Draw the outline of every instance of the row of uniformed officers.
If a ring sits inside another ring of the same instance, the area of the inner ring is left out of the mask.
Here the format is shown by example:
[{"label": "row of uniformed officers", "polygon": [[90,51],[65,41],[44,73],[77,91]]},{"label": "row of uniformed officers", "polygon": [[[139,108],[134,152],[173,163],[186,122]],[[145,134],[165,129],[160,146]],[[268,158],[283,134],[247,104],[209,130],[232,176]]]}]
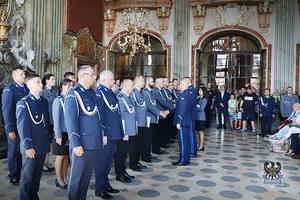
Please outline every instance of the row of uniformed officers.
[{"label": "row of uniformed officers", "polygon": [[[184,78],[180,83],[181,93],[177,92],[172,98],[172,92],[164,87],[165,78],[158,78],[154,81],[152,77],[146,77],[146,85],[142,76],[136,76],[134,80],[125,79],[122,83],[122,89],[117,95],[111,90],[115,82],[113,73],[108,70],[103,71],[99,77],[100,85],[94,89],[90,87],[94,85],[96,76],[91,66],[85,65],[78,70],[78,83],[69,90],[65,98],[61,101],[62,113],[68,135],[68,143],[70,151],[71,168],[68,183],[67,199],[85,199],[87,192],[93,168],[96,182],[95,189],[95,195],[104,199],[109,199],[113,197],[108,193],[118,193],[119,191],[110,186],[108,176],[114,155],[115,155],[115,167],[116,179],[123,182],[128,182],[135,177],[129,175],[126,171],[126,156],[128,152],[130,156],[129,167],[136,172],[147,167],[140,164],[139,159],[149,163],[153,158],[150,152],[161,154],[165,153],[159,148],[167,143],[175,125],[178,132],[178,142],[180,149],[179,160],[172,165],[184,166],[190,164],[190,155],[196,155],[197,149],[194,130],[194,122],[197,109],[197,93],[189,78]],[[33,74],[26,77],[26,84],[29,90],[29,94],[18,101],[16,108],[17,128],[20,139],[20,147],[23,163],[20,181],[20,199],[38,199],[39,184],[46,154],[50,151],[49,144],[49,135],[50,131],[48,107],[47,100],[39,96],[43,88],[39,75]],[[16,87],[26,88],[25,83],[22,87],[16,83]],[[17,93],[19,98],[25,94]]]}]

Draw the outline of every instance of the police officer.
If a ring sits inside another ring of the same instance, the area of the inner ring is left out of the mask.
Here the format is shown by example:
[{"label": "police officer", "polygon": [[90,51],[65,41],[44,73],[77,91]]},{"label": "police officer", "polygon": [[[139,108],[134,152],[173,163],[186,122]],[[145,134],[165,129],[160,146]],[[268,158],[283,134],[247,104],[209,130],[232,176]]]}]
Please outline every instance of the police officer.
[{"label": "police officer", "polygon": [[293,93],[293,88],[290,86],[288,86],[287,89],[287,93],[280,96],[280,111],[281,115],[285,121],[290,114],[291,114],[293,110],[293,106],[295,103],[299,103],[299,99],[297,95]]},{"label": "police officer", "polygon": [[160,116],[164,118],[166,118],[167,114],[167,112],[160,110],[156,107],[156,101],[152,93],[152,89],[154,88],[154,82],[152,77],[147,77],[146,80],[146,85],[142,91],[143,96],[146,103],[147,111],[147,127],[149,127],[147,130],[146,136],[144,139],[142,152],[141,156],[143,161],[148,162],[152,162],[153,159],[156,159],[156,157],[152,156],[151,153],[152,137],[154,133],[154,128],[157,124]]},{"label": "police officer", "polygon": [[189,84],[189,82],[187,79],[183,79],[180,83],[180,87],[182,92],[178,99],[174,115],[174,121],[178,130],[178,142],[180,151],[179,160],[171,164],[179,166],[185,166],[189,164],[190,164],[190,133],[190,128],[192,124],[192,113],[190,112],[192,108],[192,104],[189,102],[190,96],[190,92],[188,88]]},{"label": "police officer", "polygon": [[[165,130],[168,124],[167,119],[161,116],[159,116],[159,120],[157,126],[155,126],[153,137],[152,150],[153,153],[161,155],[165,153],[165,151],[161,150],[160,147],[161,143],[166,142],[163,140],[165,137],[164,135],[168,133]],[[163,78],[160,77],[155,79],[155,87],[152,91],[153,96],[156,100],[156,105],[159,110],[167,111],[167,113],[172,112],[173,108],[173,104],[168,101],[167,100],[164,95],[162,90],[163,86]]]},{"label": "police officer", "polygon": [[92,171],[98,151],[102,147],[101,120],[95,93],[90,87],[94,84],[96,76],[92,67],[88,65],[82,65],[78,71],[78,78],[79,80],[75,87],[69,90],[65,103],[65,119],[69,140],[71,167],[68,184],[67,198],[70,200],[81,199],[85,200],[90,180]]},{"label": "police officer", "polygon": [[50,151],[50,144],[49,140],[50,136],[49,132],[50,130],[48,106],[47,100],[39,96],[43,88],[42,82],[40,78],[37,74],[31,74],[26,78],[26,82],[29,89],[30,93],[19,101],[16,108],[17,127],[19,132],[20,140],[20,150],[22,154],[23,165],[22,168],[20,182],[20,200],[26,200],[39,199],[38,194],[41,176],[44,162],[46,154]]},{"label": "police officer", "polygon": [[117,146],[115,154],[115,166],[116,180],[126,183],[127,183],[131,182],[131,178],[125,175],[127,174],[125,170],[126,168],[126,156],[129,150],[129,148],[133,146],[132,142],[133,142],[135,137],[137,137],[136,118],[135,108],[129,96],[133,91],[133,81],[129,79],[124,79],[122,85],[122,89],[118,95],[117,97],[119,101],[120,110],[121,114],[122,122],[124,133],[123,139],[117,141]]},{"label": "police officer", "polygon": [[143,146],[143,142],[147,132],[146,112],[147,110],[145,101],[141,91],[145,84],[143,76],[139,75],[137,75],[134,80],[134,89],[132,93],[130,94],[130,98],[135,108],[135,112],[136,120],[138,128],[138,133],[137,137],[133,137],[132,140],[132,144],[130,148],[130,160],[129,164],[131,169],[134,171],[141,171],[141,169],[143,169],[148,168],[145,166],[140,164],[139,162]]},{"label": "police officer", "polygon": [[100,149],[99,154],[96,159],[95,167],[94,167],[96,183],[95,186],[95,195],[104,199],[109,199],[113,198],[109,193],[119,193],[119,190],[112,188],[109,182],[108,175],[110,171],[113,157],[116,145],[116,141],[123,138],[123,134],[118,100],[115,94],[111,89],[114,84],[114,76],[112,72],[108,70],[104,70],[100,75],[100,84],[95,90],[97,96],[97,100],[101,108],[101,112],[103,129],[103,141],[105,145],[104,147]]},{"label": "police officer", "polygon": [[192,115],[192,123],[190,127],[190,133],[189,131],[190,137],[190,150],[191,156],[196,157],[198,149],[197,148],[197,142],[195,132],[195,121],[197,118],[197,99],[198,93],[194,86],[191,83],[191,78],[189,77],[185,77],[184,80],[186,80],[188,83],[188,91],[189,95],[188,97],[189,102],[191,105],[191,109],[190,111]]},{"label": "police officer", "polygon": [[5,124],[5,128],[7,136],[8,144],[8,148],[7,155],[9,175],[10,183],[14,185],[18,185],[21,173],[22,163],[22,157],[19,148],[20,144],[20,140],[17,128],[16,121],[16,105],[18,101],[29,93],[28,87],[24,84],[25,80],[25,73],[22,67],[17,67],[12,70],[12,77],[14,82],[8,85],[3,89],[2,98],[2,109],[3,117]]},{"label": "police officer", "polygon": [[173,78],[172,80],[173,88],[172,93],[175,99],[177,99],[179,97],[180,93],[178,89],[178,79],[177,78]]},{"label": "police officer", "polygon": [[266,88],[264,92],[264,96],[261,97],[258,103],[259,103],[259,111],[261,119],[261,135],[262,137],[270,135],[271,130],[272,118],[274,118],[276,113],[276,106],[274,97],[270,96],[270,89],[268,88]]}]

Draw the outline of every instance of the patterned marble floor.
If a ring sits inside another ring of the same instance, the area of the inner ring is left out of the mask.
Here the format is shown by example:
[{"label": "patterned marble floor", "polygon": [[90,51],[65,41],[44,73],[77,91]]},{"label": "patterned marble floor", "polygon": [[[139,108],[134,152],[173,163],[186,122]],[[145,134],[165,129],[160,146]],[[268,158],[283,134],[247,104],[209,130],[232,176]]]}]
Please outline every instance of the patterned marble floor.
[{"label": "patterned marble floor", "polygon": [[[229,199],[258,200],[267,199],[284,200],[299,199],[300,195],[300,161],[287,157],[283,154],[276,154],[269,151],[261,137],[257,136],[252,136],[250,132],[242,134],[228,130],[218,130],[212,128],[205,131],[205,152],[200,152],[197,158],[192,158],[191,165],[183,167],[172,166],[171,163],[177,160],[178,156],[178,145],[174,143],[173,148],[167,149],[168,155],[159,156],[155,162],[149,164],[143,163],[149,167],[141,172],[134,172],[128,168],[128,173],[137,177],[133,182],[126,184],[116,181],[113,168],[110,174],[110,182],[113,187],[122,191],[118,194],[114,195],[114,199],[126,200],[154,199],[165,200],[169,199],[214,200]],[[61,190],[54,185],[55,176],[54,172],[49,174],[43,173],[39,194],[41,200],[55,200],[66,199],[66,190]],[[261,178],[263,174],[262,165],[267,161],[281,162],[283,169],[283,185],[264,185]],[[4,159],[0,161],[0,200],[19,200],[18,193],[19,186],[10,185],[7,177],[7,161]],[[92,177],[87,197],[87,199],[100,199],[94,196],[94,177]],[[51,155],[52,164],[54,159]]]}]

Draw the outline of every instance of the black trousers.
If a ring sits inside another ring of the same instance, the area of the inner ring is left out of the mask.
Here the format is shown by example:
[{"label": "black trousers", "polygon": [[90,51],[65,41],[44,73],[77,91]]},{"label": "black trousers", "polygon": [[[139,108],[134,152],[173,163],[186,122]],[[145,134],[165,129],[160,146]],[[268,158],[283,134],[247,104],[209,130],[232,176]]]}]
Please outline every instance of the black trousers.
[{"label": "black trousers", "polygon": [[[119,177],[123,176],[126,172],[126,157],[131,145],[132,145],[132,136],[130,136],[128,141],[125,141],[121,139],[116,142],[115,160],[115,172],[117,177]],[[133,137],[135,137],[134,135]]]},{"label": "black trousers", "polygon": [[158,124],[155,124],[154,129],[152,141],[152,151],[158,151],[160,148],[160,146],[162,142],[162,138],[164,137],[163,134],[167,134],[168,133],[164,133],[166,125],[167,125],[167,120],[165,119],[159,119],[159,120]]},{"label": "black trousers", "polygon": [[154,128],[155,124],[154,123],[150,123],[150,127],[145,129],[147,130],[146,131],[144,139],[142,148],[141,153],[141,158],[145,159],[149,159],[150,153],[151,153],[152,139]]},{"label": "black trousers", "polygon": [[291,137],[291,148],[295,154],[300,154],[300,139],[299,137],[300,133],[292,133],[290,139]]},{"label": "black trousers", "polygon": [[206,105],[204,112],[205,111],[206,120],[205,123],[205,127],[210,128],[211,124],[212,112],[211,105]]},{"label": "black trousers", "polygon": [[141,154],[142,146],[143,148],[144,137],[146,136],[147,128],[148,127],[138,127],[138,132],[137,136],[133,136],[132,144],[131,144],[129,152],[130,158],[130,166],[135,166],[139,162]]},{"label": "black trousers", "polygon": [[268,134],[269,136],[271,132],[272,116],[263,116],[261,119],[261,135],[264,136]]},{"label": "black trousers", "polygon": [[222,108],[218,108],[218,117],[219,125],[218,125],[219,127],[222,126],[222,113],[224,117],[224,125],[225,127],[227,123],[228,113],[228,108],[224,107]]}]

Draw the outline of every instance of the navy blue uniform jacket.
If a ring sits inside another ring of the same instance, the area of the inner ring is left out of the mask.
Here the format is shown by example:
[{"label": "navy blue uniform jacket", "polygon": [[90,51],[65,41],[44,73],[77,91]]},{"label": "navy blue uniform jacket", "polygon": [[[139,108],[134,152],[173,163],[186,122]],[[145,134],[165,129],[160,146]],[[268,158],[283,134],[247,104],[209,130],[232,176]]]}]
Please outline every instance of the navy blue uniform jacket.
[{"label": "navy blue uniform jacket", "polygon": [[[65,103],[65,120],[68,133],[69,137],[69,142],[70,148],[81,146],[85,149],[92,150],[96,149],[100,149],[103,145],[102,138],[101,120],[95,93],[93,89],[85,89],[80,83],[76,83],[78,84],[68,92]],[[77,93],[80,97],[75,94]]]},{"label": "navy blue uniform jacket", "polygon": [[30,93],[26,97],[22,98],[17,104],[16,111],[17,123],[17,127],[19,132],[20,140],[21,138],[20,147],[21,153],[24,154],[26,150],[31,149],[35,149],[36,155],[41,155],[50,152],[50,144],[49,137],[50,139],[49,130],[50,130],[49,119],[48,104],[47,100],[41,97],[38,101],[35,96]]}]

